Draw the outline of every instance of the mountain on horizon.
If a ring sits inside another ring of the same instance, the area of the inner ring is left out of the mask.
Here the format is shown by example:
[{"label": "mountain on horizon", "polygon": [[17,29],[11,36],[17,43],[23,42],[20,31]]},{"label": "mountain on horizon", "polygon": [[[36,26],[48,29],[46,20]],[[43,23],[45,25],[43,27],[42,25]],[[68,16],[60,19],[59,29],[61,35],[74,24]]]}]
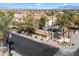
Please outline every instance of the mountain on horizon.
[{"label": "mountain on horizon", "polygon": [[79,9],[79,6],[77,6],[68,5],[60,7],[57,9]]},{"label": "mountain on horizon", "polygon": [[[60,6],[56,8],[52,8],[51,6],[52,11],[54,9],[79,9],[79,6],[74,6],[70,5],[66,5],[64,6]],[[33,9],[33,8],[16,8],[4,7],[0,7],[0,9]],[[35,8],[37,9],[34,8],[34,10],[36,10],[40,9],[43,10],[40,8]],[[47,10],[47,9],[46,8],[46,10]]]}]

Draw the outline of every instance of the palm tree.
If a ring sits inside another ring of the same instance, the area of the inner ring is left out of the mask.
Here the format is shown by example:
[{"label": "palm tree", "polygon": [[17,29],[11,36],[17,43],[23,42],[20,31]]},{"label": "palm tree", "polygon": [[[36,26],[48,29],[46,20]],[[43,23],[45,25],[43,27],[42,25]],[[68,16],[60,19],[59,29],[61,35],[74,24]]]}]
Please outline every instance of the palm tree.
[{"label": "palm tree", "polygon": [[60,14],[57,15],[57,20],[56,24],[61,28],[62,28],[63,32],[63,39],[64,37],[63,42],[65,38],[65,37],[64,33],[65,35],[64,31],[65,33],[65,28],[69,27],[68,26],[68,23],[67,14],[63,13],[62,15]]},{"label": "palm tree", "polygon": [[64,27],[68,29],[68,38],[70,38],[70,34],[69,36],[70,32],[70,27],[71,23],[74,23],[76,17],[75,16],[75,12],[70,10],[65,10],[63,15],[59,14],[57,16],[57,20],[58,18],[57,22],[58,26],[59,24],[62,29],[63,27],[63,38],[64,36]]},{"label": "palm tree", "polygon": [[3,43],[2,42],[4,38],[4,35],[7,30],[9,25],[10,25],[10,23],[13,18],[13,16],[14,16],[12,11],[9,11],[5,13],[2,11],[0,11],[0,37],[1,43],[1,47],[3,47]]},{"label": "palm tree", "polygon": [[79,29],[79,17],[78,19],[74,21],[74,23]]},{"label": "palm tree", "polygon": [[75,17],[75,12],[73,11],[67,11],[66,14],[67,14],[68,24],[68,38],[70,37],[69,33],[70,35],[70,27],[71,23],[74,23]]}]

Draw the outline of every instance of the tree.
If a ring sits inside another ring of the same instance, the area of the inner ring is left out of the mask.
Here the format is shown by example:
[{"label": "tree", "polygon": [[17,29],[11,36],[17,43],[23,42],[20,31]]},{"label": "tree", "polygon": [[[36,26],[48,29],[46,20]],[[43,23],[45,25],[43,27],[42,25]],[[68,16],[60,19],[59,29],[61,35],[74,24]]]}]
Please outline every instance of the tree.
[{"label": "tree", "polygon": [[75,14],[75,20],[73,21],[74,25],[77,25],[75,26],[79,27],[79,14]]},{"label": "tree", "polygon": [[79,19],[78,19],[74,21],[74,23],[77,27],[78,26],[79,29]]},{"label": "tree", "polygon": [[36,24],[35,23],[35,19],[34,19],[32,14],[30,13],[31,14],[27,14],[27,15],[24,19],[23,17],[23,22],[18,23],[18,28],[20,31],[23,30],[29,34],[31,34],[35,32],[35,28]]},{"label": "tree", "polygon": [[46,14],[48,16],[52,16],[54,13],[54,11],[47,11]]},{"label": "tree", "polygon": [[42,29],[43,27],[44,25],[45,27],[45,24],[47,20],[48,19],[44,16],[42,16],[39,22],[39,28]]},{"label": "tree", "polygon": [[57,15],[57,20],[56,24],[61,28],[62,28],[63,32],[63,38],[65,39],[64,35],[65,33],[64,34],[65,30],[64,32],[65,28],[69,27],[68,26],[68,23],[67,14],[63,13],[62,15],[60,14]]},{"label": "tree", "polygon": [[13,18],[13,16],[14,16],[12,11],[9,11],[5,13],[2,11],[0,11],[0,35],[1,45],[3,48],[3,43],[2,42],[4,38],[4,35],[7,30],[9,25],[10,25],[10,23]]},{"label": "tree", "polygon": [[69,36],[70,32],[70,26],[72,22],[73,24],[76,18],[75,16],[75,12],[70,10],[70,11],[65,12],[66,15],[67,13],[68,25],[68,38],[70,38],[70,34]]},{"label": "tree", "polygon": [[58,20],[57,19],[57,24],[63,28],[63,38],[64,36],[64,28],[67,28],[68,29],[67,33],[68,31],[68,38],[70,38],[70,34],[69,36],[70,32],[70,26],[72,22],[73,24],[76,18],[75,16],[75,12],[71,10],[66,10],[65,9],[64,14],[60,15],[62,14],[58,14],[57,16]]},{"label": "tree", "polygon": [[25,21],[26,26],[25,27],[27,28],[25,28],[28,33],[31,34],[35,32],[35,28],[36,24],[35,23],[35,19],[34,19],[32,14],[31,13],[27,15]]}]

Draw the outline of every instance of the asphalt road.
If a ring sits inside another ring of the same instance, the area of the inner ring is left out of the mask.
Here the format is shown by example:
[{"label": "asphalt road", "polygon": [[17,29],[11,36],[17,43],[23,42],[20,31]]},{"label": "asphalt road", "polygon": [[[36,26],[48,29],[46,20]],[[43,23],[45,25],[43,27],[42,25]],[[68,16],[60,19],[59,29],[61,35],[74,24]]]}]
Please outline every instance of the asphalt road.
[{"label": "asphalt road", "polygon": [[52,48],[48,46],[34,41],[23,38],[15,35],[11,36],[14,37],[12,39],[15,43],[13,46],[15,51],[21,55],[24,56],[79,56],[79,32],[77,31],[74,35],[73,31],[70,32],[70,36],[71,42],[70,41],[71,45],[73,42],[74,46],[70,45],[69,47],[63,47],[58,49],[54,47]]},{"label": "asphalt road", "polygon": [[51,56],[55,55],[55,52],[56,54],[59,50],[59,48],[51,47],[50,47],[47,45],[37,42],[33,40],[31,40],[27,38],[27,39],[20,36],[19,36],[12,34],[12,39],[9,40],[14,42],[13,46],[14,50],[15,51],[21,55],[24,56]]}]

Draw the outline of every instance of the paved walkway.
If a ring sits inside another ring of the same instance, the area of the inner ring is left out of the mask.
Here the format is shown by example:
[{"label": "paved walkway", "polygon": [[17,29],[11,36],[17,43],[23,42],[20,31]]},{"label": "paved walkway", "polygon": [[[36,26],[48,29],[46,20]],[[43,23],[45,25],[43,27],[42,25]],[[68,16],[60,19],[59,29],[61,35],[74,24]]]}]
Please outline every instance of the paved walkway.
[{"label": "paved walkway", "polygon": [[[64,47],[60,48],[60,50],[54,55],[57,56],[74,56],[74,54],[77,50],[79,47],[79,32],[77,30],[75,34],[72,32],[70,32],[71,38],[71,44],[74,43],[74,46],[70,45],[69,47]],[[79,52],[79,51],[78,50],[78,52]]]},{"label": "paved walkway", "polygon": [[[21,55],[15,51],[13,50],[11,52],[13,57],[14,56],[23,56]],[[6,52],[5,56],[8,56],[8,52]]]},{"label": "paved walkway", "polygon": [[[15,51],[13,50],[11,52],[13,57],[14,56],[23,56],[21,55]],[[8,56],[8,51],[7,51],[2,55],[2,51],[0,51],[0,56],[4,56]]]}]

